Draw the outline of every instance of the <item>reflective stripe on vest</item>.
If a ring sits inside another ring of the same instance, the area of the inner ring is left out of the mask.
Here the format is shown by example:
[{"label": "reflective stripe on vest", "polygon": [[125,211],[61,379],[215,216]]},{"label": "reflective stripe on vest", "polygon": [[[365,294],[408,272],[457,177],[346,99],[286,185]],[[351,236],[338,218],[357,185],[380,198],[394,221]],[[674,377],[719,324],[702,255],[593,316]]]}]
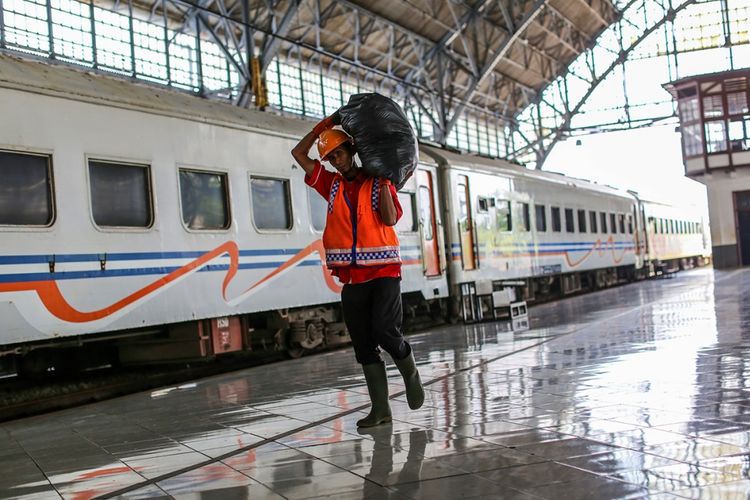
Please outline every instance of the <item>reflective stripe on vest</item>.
[{"label": "reflective stripe on vest", "polygon": [[328,199],[328,211],[326,225],[323,236],[323,242],[326,252],[326,263],[328,267],[343,267],[353,265],[370,266],[400,263],[399,241],[395,228],[382,223],[379,216],[379,202],[380,184],[379,179],[369,179],[362,183],[359,193],[356,220],[352,215],[343,187],[343,178],[338,174],[332,184]]}]

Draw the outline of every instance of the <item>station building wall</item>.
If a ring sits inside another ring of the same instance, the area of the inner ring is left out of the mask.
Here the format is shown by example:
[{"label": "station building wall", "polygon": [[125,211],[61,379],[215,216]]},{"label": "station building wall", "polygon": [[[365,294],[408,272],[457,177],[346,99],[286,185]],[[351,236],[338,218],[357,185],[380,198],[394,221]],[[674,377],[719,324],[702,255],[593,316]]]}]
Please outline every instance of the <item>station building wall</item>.
[{"label": "station building wall", "polygon": [[707,184],[707,192],[714,264],[715,268],[729,268],[743,265],[738,239],[738,235],[741,230],[750,231],[750,228],[740,228],[739,223],[735,194],[750,190],[750,170],[738,169],[732,172],[716,172],[699,180]]}]

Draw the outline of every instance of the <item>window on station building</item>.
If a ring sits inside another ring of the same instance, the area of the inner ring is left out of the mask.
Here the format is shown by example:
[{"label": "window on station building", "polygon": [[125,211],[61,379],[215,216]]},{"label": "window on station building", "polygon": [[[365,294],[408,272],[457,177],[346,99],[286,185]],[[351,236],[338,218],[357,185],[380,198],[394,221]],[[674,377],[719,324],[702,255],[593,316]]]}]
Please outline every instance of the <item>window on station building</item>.
[{"label": "window on station building", "polygon": [[45,155],[0,151],[0,225],[11,226],[48,226],[52,224],[54,219],[54,210],[52,180],[51,156]]},{"label": "window on station building", "polygon": [[565,209],[565,218],[566,232],[570,232],[571,233],[575,232],[575,226],[573,210],[571,209]]},{"label": "window on station building", "polygon": [[546,232],[547,230],[546,209],[545,205],[535,204],[535,223],[536,231],[541,232]]},{"label": "window on station building", "polygon": [[531,225],[530,208],[528,203],[521,203],[522,227],[523,231],[531,231]]},{"label": "window on station building", "polygon": [[588,232],[587,231],[587,227],[586,212],[585,210],[578,210],[577,212],[578,220],[578,224],[579,232],[584,233]]},{"label": "window on station building", "polygon": [[609,220],[610,218],[610,229],[611,233],[615,234],[617,233],[616,214],[614,213],[610,213]]},{"label": "window on station building", "polygon": [[230,216],[227,174],[223,173],[210,172],[184,169],[179,169],[180,191],[183,222],[189,229],[200,230],[210,230],[225,229],[230,226]]},{"label": "window on station building", "polygon": [[598,232],[597,223],[597,215],[595,211],[590,211],[589,214],[590,229],[592,233],[596,233]]},{"label": "window on station building", "polygon": [[706,151],[709,153],[714,153],[727,151],[726,123],[722,120],[716,120],[712,121],[709,121],[704,124],[706,141]]},{"label": "window on station building", "polygon": [[689,86],[677,89],[678,97],[678,109],[681,123],[696,121],[700,119],[700,108],[697,93],[697,89],[695,85],[689,85]]},{"label": "window on station building", "polygon": [[510,201],[501,199],[496,202],[497,211],[496,216],[496,226],[498,231],[506,232],[512,230],[512,205]]},{"label": "window on station building", "polygon": [[[317,231],[322,232],[325,227],[327,216],[327,207],[328,205],[327,200],[316,191],[312,189],[307,189],[310,205],[311,223],[313,228]],[[404,215],[406,214],[406,210],[404,207]]]},{"label": "window on station building", "polygon": [[750,150],[750,116],[732,117],[728,123],[728,132],[730,147],[733,152]]},{"label": "window on station building", "polygon": [[727,102],[728,114],[733,115],[749,113],[747,96],[746,92],[735,92],[726,94]]},{"label": "window on station building", "polygon": [[[416,232],[418,227],[416,217],[416,212],[415,208],[416,204],[414,193],[404,192],[398,192],[398,199],[403,211],[402,217],[397,222],[395,227],[397,231],[403,233],[412,232]],[[321,199],[325,200],[319,196]],[[325,206],[327,207],[327,202]]]},{"label": "window on station building", "polygon": [[551,208],[551,212],[552,232],[561,232],[562,229],[561,224],[561,219],[560,208],[552,206]]},{"label": "window on station building", "polygon": [[683,152],[685,157],[699,156],[703,154],[703,129],[700,122],[700,106],[696,85],[691,85],[677,90],[678,96],[678,110],[680,117]]},{"label": "window on station building", "polygon": [[96,225],[102,227],[120,227],[143,228],[150,227],[153,223],[153,208],[150,181],[150,171],[149,166],[111,162],[99,160],[88,160],[92,215]]},{"label": "window on station building", "polygon": [[704,118],[713,118],[722,117],[724,113],[724,110],[722,97],[721,93],[716,95],[711,95],[703,97],[703,114]]},{"label": "window on station building", "polygon": [[600,212],[600,220],[601,232],[605,234],[608,233],[607,218],[607,216],[605,212]]},{"label": "window on station building", "polygon": [[285,179],[280,179],[250,176],[250,182],[253,222],[258,230],[288,230],[292,228],[292,209],[289,190],[289,181]]},{"label": "window on station building", "polygon": [[703,131],[700,123],[690,124],[681,127],[684,152],[686,157],[691,157],[703,155]]}]

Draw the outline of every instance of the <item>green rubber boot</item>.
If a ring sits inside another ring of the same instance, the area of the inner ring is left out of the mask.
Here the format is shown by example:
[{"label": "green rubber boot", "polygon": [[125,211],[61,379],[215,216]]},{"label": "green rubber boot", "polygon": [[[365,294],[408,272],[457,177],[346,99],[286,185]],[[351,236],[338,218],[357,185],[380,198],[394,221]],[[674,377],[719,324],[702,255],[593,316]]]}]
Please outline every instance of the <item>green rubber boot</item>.
[{"label": "green rubber boot", "polygon": [[368,391],[372,404],[371,410],[367,417],[362,419],[357,422],[357,427],[371,427],[392,421],[392,417],[388,399],[388,382],[385,365],[383,362],[362,365],[367,385]]},{"label": "green rubber boot", "polygon": [[406,390],[406,394],[409,407],[413,410],[419,409],[424,404],[424,391],[410,345],[409,347],[409,355],[401,360],[394,360],[399,371],[403,377]]}]

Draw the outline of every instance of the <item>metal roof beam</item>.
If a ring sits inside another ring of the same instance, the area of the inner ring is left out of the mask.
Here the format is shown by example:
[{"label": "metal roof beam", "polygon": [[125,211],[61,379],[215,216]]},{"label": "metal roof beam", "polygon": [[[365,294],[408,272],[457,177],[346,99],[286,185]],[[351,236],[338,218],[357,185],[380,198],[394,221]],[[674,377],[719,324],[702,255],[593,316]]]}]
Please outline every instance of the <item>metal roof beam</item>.
[{"label": "metal roof beam", "polygon": [[261,68],[262,73],[265,73],[271,61],[276,55],[283,40],[290,28],[294,17],[297,13],[301,4],[305,0],[290,0],[290,3],[279,24],[272,34],[267,34],[264,36],[263,47],[260,54]]},{"label": "metal roof beam", "polygon": [[531,9],[524,16],[514,33],[505,39],[489,62],[484,66],[480,73],[473,81],[468,90],[461,100],[461,103],[455,108],[446,128],[446,136],[454,126],[466,106],[466,103],[470,101],[478,88],[495,68],[502,58],[503,59],[511,46],[545,6],[548,0],[536,0]]}]

